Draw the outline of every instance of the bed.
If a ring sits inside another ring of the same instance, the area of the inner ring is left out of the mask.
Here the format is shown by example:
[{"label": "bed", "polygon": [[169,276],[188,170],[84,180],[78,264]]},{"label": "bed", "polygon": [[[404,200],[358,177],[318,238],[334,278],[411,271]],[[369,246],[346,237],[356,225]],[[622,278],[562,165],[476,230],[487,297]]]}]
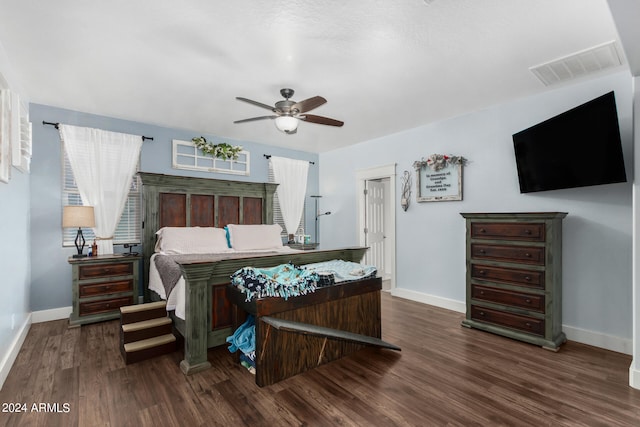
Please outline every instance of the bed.
[{"label": "bed", "polygon": [[[150,271],[153,272],[151,261],[156,249],[157,233],[161,228],[198,227],[222,228],[233,224],[244,225],[273,224],[273,197],[277,184],[230,181],[147,173],[141,173],[144,215],[143,222],[143,250],[145,286],[145,302],[161,298],[159,294],[149,289]],[[353,247],[328,250],[310,251],[297,251],[291,250],[244,253],[238,252],[217,254],[213,257],[191,257],[186,254],[177,261],[184,283],[183,297],[184,301],[183,318],[172,315],[175,327],[184,339],[184,358],[180,364],[181,370],[188,375],[204,370],[211,366],[207,359],[207,348],[226,344],[226,339],[234,331],[234,314],[231,303],[227,295],[227,287],[234,272],[249,265],[256,267],[270,267],[291,262],[300,265],[338,259],[360,263],[367,248]]]}]

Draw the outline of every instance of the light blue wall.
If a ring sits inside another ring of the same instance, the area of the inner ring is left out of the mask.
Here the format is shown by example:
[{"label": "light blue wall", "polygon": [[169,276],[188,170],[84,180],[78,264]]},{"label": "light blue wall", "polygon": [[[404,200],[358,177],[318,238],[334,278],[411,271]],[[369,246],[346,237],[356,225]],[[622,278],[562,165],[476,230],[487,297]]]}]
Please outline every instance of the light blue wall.
[{"label": "light blue wall", "polygon": [[[177,170],[171,169],[171,143],[173,139],[190,140],[201,133],[194,131],[179,130],[77,112],[31,103],[30,115],[33,126],[33,152],[31,182],[31,258],[43,262],[33,262],[31,268],[31,311],[71,306],[71,269],[67,261],[76,248],[63,248],[61,238],[61,146],[58,131],[52,126],[42,126],[42,121],[63,123],[147,136],[155,139],[143,144],[141,156],[141,170],[145,172],[258,182],[267,182],[268,162],[262,154],[268,154],[316,162],[309,169],[307,195],[318,194],[318,154],[279,148],[251,142],[224,140],[233,144],[240,144],[251,153],[251,175],[247,177],[232,175]],[[313,224],[314,218],[312,210],[307,209],[307,224]],[[207,140],[224,141],[205,133]]]},{"label": "light blue wall", "polygon": [[[564,211],[570,213],[564,222],[563,273],[563,323],[572,327],[628,339],[632,337],[632,170],[632,80],[627,71],[613,75],[549,91],[544,94],[432,124],[320,155],[322,166],[320,177],[323,208],[334,213],[323,219],[319,240],[325,244],[344,246],[357,244],[356,170],[397,163],[397,176],[405,170],[411,171],[414,181],[411,206],[407,212],[402,211],[396,199],[397,287],[436,297],[465,302],[465,223],[459,212]],[[513,151],[512,134],[605,93],[615,89],[623,143],[628,183],[536,193],[520,194]],[[470,160],[463,173],[463,201],[416,203],[414,162],[433,153],[462,155]]]},{"label": "light blue wall", "polygon": [[[30,276],[30,267],[31,266],[29,232],[30,213],[29,200],[30,186],[29,175],[12,168],[10,183],[0,183],[0,273],[0,329],[0,389],[4,382],[18,349],[17,345],[24,336],[28,326],[30,309],[29,302]],[[19,94],[23,93],[18,76],[13,73],[3,47],[0,42],[0,88],[8,88]]]},{"label": "light blue wall", "polygon": [[11,345],[18,336],[20,328],[24,326],[29,313],[30,265],[32,264],[30,255],[29,228],[30,215],[29,204],[29,176],[12,168],[10,183],[0,183],[0,269],[1,273],[0,288],[0,362],[6,356],[5,352],[10,349]]}]

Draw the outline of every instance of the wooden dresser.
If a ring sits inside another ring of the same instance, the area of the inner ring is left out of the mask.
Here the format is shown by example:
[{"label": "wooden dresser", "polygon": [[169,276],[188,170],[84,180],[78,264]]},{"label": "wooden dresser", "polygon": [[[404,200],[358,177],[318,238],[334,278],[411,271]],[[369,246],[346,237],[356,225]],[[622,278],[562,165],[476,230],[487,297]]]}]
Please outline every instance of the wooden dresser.
[{"label": "wooden dresser", "polygon": [[67,259],[72,267],[72,286],[73,310],[70,316],[69,325],[74,326],[119,318],[119,307],[136,304],[138,300],[139,266],[140,256],[105,255],[95,257],[71,258]]},{"label": "wooden dresser", "polygon": [[475,328],[535,344],[555,351],[567,340],[562,330],[562,220],[568,214],[561,212],[544,212],[540,213],[460,213],[466,220],[466,318],[462,321],[463,326]]}]

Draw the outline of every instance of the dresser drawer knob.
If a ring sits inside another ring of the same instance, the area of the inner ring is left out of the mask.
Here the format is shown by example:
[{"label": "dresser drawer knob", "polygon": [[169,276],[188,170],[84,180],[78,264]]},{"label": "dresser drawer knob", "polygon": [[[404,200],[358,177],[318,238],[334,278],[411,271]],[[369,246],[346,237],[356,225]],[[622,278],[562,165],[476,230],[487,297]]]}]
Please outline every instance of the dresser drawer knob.
[{"label": "dresser drawer knob", "polygon": [[529,253],[525,253],[525,257],[530,258],[531,256],[531,254]]},{"label": "dresser drawer knob", "polygon": [[531,328],[531,324],[530,322],[526,322],[525,325],[527,328]]},{"label": "dresser drawer knob", "polygon": [[486,293],[482,290],[478,293],[480,293],[480,295],[484,295]]},{"label": "dresser drawer knob", "polygon": [[485,275],[486,274],[485,270],[479,270],[479,274],[481,275]]},{"label": "dresser drawer knob", "polygon": [[531,304],[531,299],[527,298],[526,297],[525,301],[527,304]]},{"label": "dresser drawer knob", "polygon": [[484,228],[480,228],[479,231],[481,233],[486,233],[486,230]]},{"label": "dresser drawer knob", "polygon": [[527,281],[531,281],[531,277],[530,276],[526,276],[523,278]]},{"label": "dresser drawer knob", "polygon": [[485,250],[484,249],[480,249],[479,252],[481,254],[485,254]]},{"label": "dresser drawer knob", "polygon": [[484,311],[480,311],[479,314],[480,316],[484,317],[485,316],[485,312]]},{"label": "dresser drawer knob", "polygon": [[525,229],[524,232],[526,235],[530,235],[532,234],[531,230],[527,229]]}]

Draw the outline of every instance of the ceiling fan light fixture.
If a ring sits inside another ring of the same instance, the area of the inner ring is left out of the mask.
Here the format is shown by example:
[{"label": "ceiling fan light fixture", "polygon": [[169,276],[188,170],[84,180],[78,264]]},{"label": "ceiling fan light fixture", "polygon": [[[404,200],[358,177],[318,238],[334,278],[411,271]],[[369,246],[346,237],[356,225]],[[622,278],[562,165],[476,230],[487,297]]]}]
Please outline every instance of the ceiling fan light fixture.
[{"label": "ceiling fan light fixture", "polygon": [[277,128],[281,131],[285,133],[291,133],[297,130],[299,122],[297,118],[290,116],[280,116],[275,118],[275,124]]}]

